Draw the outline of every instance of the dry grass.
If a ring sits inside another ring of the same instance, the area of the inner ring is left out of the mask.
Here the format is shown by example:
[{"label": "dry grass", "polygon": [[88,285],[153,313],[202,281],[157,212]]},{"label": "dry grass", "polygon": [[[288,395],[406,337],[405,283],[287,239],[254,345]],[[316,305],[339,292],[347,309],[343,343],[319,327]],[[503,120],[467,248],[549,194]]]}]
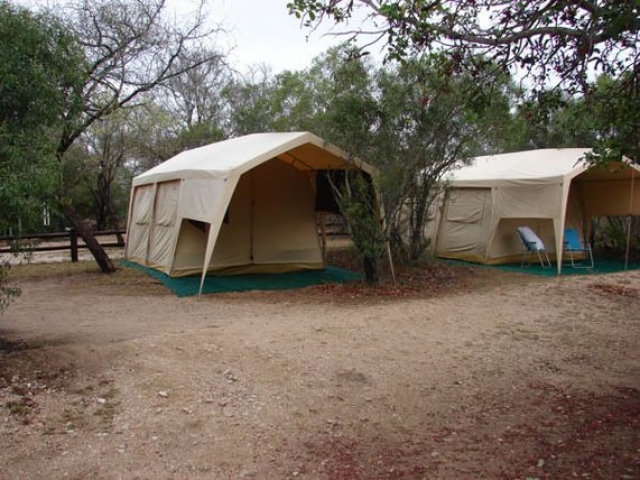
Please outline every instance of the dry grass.
[{"label": "dry grass", "polygon": [[82,261],[74,263],[65,261],[66,262],[44,263],[32,263],[12,266],[10,272],[10,278],[16,281],[45,279],[66,278],[74,275],[90,273],[100,273],[99,268],[95,262],[89,261]]},{"label": "dry grass", "polygon": [[105,295],[156,295],[169,293],[158,280],[154,279],[142,271],[130,268],[119,268],[113,274],[103,274],[95,262],[87,260],[74,263],[69,261],[49,263],[37,263],[12,266],[9,275],[10,280],[19,286],[25,282],[54,281],[64,279],[76,288]]}]

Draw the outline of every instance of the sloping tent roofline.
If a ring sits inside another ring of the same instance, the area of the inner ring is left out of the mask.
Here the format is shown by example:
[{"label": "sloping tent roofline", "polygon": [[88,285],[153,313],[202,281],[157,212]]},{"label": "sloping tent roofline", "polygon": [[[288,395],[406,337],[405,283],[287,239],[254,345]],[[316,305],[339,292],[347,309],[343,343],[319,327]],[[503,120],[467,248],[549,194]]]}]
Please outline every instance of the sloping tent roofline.
[{"label": "sloping tent roofline", "polygon": [[[133,181],[133,186],[155,183],[178,178],[211,178],[220,179],[236,177],[271,159],[289,153],[288,157],[282,159],[301,169],[316,170],[327,170],[353,168],[362,170],[371,175],[377,174],[377,169],[356,157],[352,157],[337,147],[309,132],[291,132],[289,133],[258,133],[226,140],[182,152],[159,165],[135,177]],[[307,145],[311,145],[317,147],[320,158],[312,162],[298,157],[288,152]]]},{"label": "sloping tent roofline", "polygon": [[[133,178],[129,215],[131,219],[134,192],[137,186],[157,184],[168,181],[197,179],[202,180],[211,180],[218,185],[226,185],[225,202],[229,202],[237,181],[242,174],[270,160],[277,158],[301,170],[360,170],[374,177],[377,173],[377,169],[356,157],[352,157],[342,150],[310,132],[299,132],[271,133],[258,133],[226,140],[182,152],[159,165]],[[216,215],[211,214],[211,218],[201,219],[212,223],[207,240],[199,291],[201,293],[220,227],[219,212],[226,210],[226,206],[222,209],[218,208]]]},{"label": "sloping tent roofline", "polygon": [[[563,253],[562,242],[562,233],[565,227],[568,197],[572,180],[589,171],[593,171],[596,167],[587,163],[583,157],[593,150],[586,148],[560,148],[556,149],[542,149],[474,157],[469,164],[453,170],[446,179],[453,187],[465,188],[488,188],[492,187],[542,184],[556,184],[562,186],[562,201],[560,214],[556,226],[556,251],[558,255],[557,272],[561,274]],[[630,169],[631,187],[633,192],[634,178],[640,178],[640,167],[634,164],[624,156],[621,163]],[[631,193],[630,213],[633,213],[633,193]]]},{"label": "sloping tent roofline", "polygon": [[452,171],[447,180],[454,186],[467,187],[482,187],[492,185],[542,182],[546,183],[561,182],[569,175],[575,176],[590,168],[582,158],[592,149],[582,148],[563,148],[561,149],[543,149],[475,157],[470,164]]}]

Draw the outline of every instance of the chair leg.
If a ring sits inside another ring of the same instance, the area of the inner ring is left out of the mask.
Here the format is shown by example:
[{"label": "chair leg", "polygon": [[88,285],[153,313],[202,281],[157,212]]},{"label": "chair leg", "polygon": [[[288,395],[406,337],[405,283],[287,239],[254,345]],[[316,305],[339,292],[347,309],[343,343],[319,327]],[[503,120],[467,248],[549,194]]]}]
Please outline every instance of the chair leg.
[{"label": "chair leg", "polygon": [[586,268],[594,268],[594,261],[591,247],[589,245],[587,248],[587,253],[589,258],[590,264],[590,266]]},{"label": "chair leg", "polygon": [[526,261],[526,265],[527,267],[530,266],[533,253],[535,253],[531,250],[528,250],[526,253],[526,258],[523,256],[521,260],[521,267],[522,269],[525,265],[525,259]]},{"label": "chair leg", "polygon": [[550,260],[546,251],[542,251],[538,250],[536,252],[541,265],[544,268],[551,268],[551,264]]},{"label": "chair leg", "polygon": [[588,245],[582,252],[584,254],[584,258],[577,262],[574,256],[575,250],[568,250],[566,251],[569,257],[571,264],[572,268],[576,269],[583,268],[589,269],[594,268],[594,261],[592,251]]}]

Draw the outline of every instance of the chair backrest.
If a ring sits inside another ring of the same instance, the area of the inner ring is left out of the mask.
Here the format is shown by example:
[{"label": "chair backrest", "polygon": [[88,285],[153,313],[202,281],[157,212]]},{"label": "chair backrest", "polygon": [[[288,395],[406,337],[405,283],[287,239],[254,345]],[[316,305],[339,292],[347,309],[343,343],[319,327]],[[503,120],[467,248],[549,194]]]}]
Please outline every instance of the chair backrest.
[{"label": "chair backrest", "polygon": [[582,250],[583,246],[578,233],[576,229],[571,228],[565,230],[564,235],[564,242],[567,247],[572,250]]},{"label": "chair backrest", "polygon": [[546,248],[543,242],[530,227],[526,226],[516,228],[519,234],[521,239],[525,245],[528,250],[535,251],[545,251]]}]

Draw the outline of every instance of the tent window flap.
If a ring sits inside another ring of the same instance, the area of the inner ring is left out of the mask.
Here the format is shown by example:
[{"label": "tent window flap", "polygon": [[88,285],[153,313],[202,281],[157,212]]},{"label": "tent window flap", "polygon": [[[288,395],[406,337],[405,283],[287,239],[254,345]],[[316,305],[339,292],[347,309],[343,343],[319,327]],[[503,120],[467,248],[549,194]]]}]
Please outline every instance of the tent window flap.
[{"label": "tent window flap", "polygon": [[451,194],[448,207],[446,220],[450,222],[463,223],[478,223],[482,221],[485,201],[485,190],[481,189],[459,189]]},{"label": "tent window flap", "polygon": [[147,185],[149,186],[137,187],[134,200],[133,221],[139,225],[148,225],[151,214],[151,208],[153,201],[154,190],[153,185]]},{"label": "tent window flap", "polygon": [[158,191],[156,201],[155,224],[162,226],[171,226],[175,222],[178,201],[180,182],[167,182],[158,185]]}]

